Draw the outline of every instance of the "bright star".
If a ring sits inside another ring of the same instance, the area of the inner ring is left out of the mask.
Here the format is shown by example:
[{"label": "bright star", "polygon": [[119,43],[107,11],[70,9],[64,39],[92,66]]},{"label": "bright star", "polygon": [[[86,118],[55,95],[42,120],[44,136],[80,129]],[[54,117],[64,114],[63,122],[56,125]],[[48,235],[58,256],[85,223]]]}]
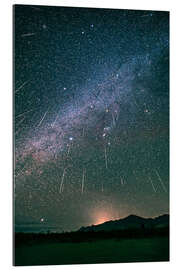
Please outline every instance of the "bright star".
[{"label": "bright star", "polygon": [[104,127],[104,131],[109,131],[110,129],[110,127]]}]

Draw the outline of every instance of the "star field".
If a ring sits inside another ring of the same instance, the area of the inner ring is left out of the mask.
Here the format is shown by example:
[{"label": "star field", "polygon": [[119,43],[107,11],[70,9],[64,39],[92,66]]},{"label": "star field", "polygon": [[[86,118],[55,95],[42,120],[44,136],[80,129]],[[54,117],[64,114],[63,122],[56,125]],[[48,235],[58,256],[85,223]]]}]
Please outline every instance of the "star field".
[{"label": "star field", "polygon": [[132,214],[148,217],[152,217],[169,212],[169,16],[168,12],[98,9],[55,7],[16,5],[14,9],[14,161],[14,181],[15,221],[16,229],[25,231],[48,229],[58,231],[74,230],[86,225],[95,224],[100,220],[117,219]]}]

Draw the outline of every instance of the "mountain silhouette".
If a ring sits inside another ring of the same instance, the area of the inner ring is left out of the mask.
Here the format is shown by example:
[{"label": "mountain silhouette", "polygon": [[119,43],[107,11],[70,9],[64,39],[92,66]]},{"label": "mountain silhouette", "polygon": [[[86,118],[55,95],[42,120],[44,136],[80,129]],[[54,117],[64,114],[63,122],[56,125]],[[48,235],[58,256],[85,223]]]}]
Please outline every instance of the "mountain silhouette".
[{"label": "mountain silhouette", "polygon": [[79,230],[79,231],[84,232],[88,232],[95,231],[93,232],[104,231],[124,230],[130,229],[147,228],[159,228],[168,227],[169,225],[169,216],[168,214],[164,214],[164,215],[158,217],[152,218],[145,218],[134,215],[130,215],[122,219],[116,220],[111,220],[97,225],[93,225],[85,227],[81,227]]}]

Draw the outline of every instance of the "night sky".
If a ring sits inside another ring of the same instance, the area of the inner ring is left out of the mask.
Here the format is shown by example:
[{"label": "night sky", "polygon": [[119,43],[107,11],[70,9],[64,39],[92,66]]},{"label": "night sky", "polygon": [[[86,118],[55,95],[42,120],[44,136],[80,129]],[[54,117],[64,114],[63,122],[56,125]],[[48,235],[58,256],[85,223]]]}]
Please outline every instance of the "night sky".
[{"label": "night sky", "polygon": [[100,223],[112,219],[119,219],[131,214],[147,217],[154,217],[169,212],[169,12],[76,8],[15,5],[14,10],[14,173],[15,229],[23,231],[37,231],[41,230],[62,231],[76,230],[83,226]]}]

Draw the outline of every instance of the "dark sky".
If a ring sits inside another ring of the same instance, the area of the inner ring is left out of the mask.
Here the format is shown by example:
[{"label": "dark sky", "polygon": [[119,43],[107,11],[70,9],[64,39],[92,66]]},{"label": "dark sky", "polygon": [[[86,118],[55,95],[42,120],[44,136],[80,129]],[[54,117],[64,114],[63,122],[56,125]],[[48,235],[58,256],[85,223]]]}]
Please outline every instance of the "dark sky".
[{"label": "dark sky", "polygon": [[119,219],[131,214],[150,218],[169,212],[169,12],[75,8],[15,5],[14,10],[14,128],[15,175],[14,188],[16,229],[26,231],[47,229],[59,231],[74,230],[87,225],[100,223],[110,219]]}]

